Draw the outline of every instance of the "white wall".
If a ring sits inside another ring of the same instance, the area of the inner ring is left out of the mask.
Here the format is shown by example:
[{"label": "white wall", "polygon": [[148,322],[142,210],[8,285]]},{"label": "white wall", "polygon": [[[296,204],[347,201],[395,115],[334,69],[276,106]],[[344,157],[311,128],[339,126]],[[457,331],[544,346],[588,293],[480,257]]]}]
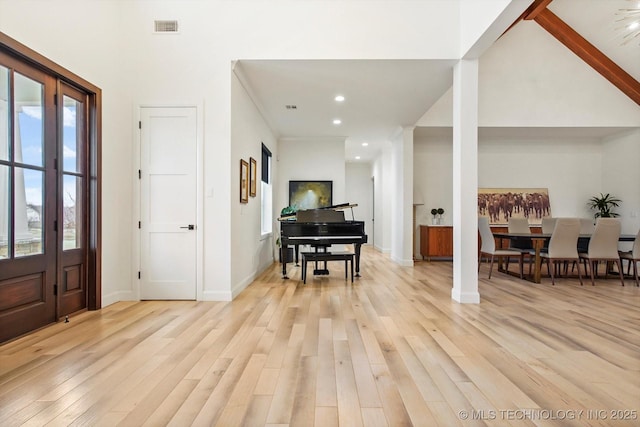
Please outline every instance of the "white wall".
[{"label": "white wall", "polygon": [[390,200],[393,193],[391,174],[391,148],[388,146],[383,149],[381,153],[374,162],[372,169],[375,187],[374,192],[374,231],[373,236],[368,237],[370,241],[377,250],[383,253],[391,253],[391,205]]},{"label": "white wall", "polygon": [[332,203],[336,204],[348,202],[345,191],[345,165],[344,140],[332,138],[314,138],[312,139],[286,139],[278,141],[278,151],[277,162],[279,174],[274,189],[274,198],[275,212],[279,215],[281,209],[289,205],[289,180],[332,181]]},{"label": "white wall", "polygon": [[445,212],[442,217],[442,225],[452,225],[452,205],[453,201],[452,176],[452,138],[449,133],[448,137],[436,137],[429,139],[422,139],[416,136],[414,140],[414,186],[421,195],[425,205],[416,206],[416,224],[432,224],[431,208],[443,208]]},{"label": "white wall", "polygon": [[[368,164],[350,162],[346,164],[346,202],[358,204],[358,206],[353,208],[353,215],[356,220],[365,222],[365,232],[369,237],[368,244],[371,244],[371,234],[373,231],[373,194],[372,167]],[[346,219],[352,219],[350,210],[346,210],[345,215]]]},{"label": "white wall", "polygon": [[[277,143],[275,137],[246,91],[237,77],[233,73],[231,89],[231,140],[233,141],[231,151],[232,163],[231,168],[235,173],[238,179],[232,181],[232,194],[237,198],[231,202],[231,233],[233,237],[231,248],[231,257],[240,262],[234,263],[231,273],[231,279],[232,287],[231,292],[225,295],[223,290],[214,295],[209,295],[209,299],[231,299],[255,279],[258,274],[273,263],[273,235],[261,236],[261,171],[262,166],[261,157],[262,143],[269,147],[273,155],[277,157]],[[257,163],[256,197],[249,197],[248,203],[244,204],[238,203],[240,187],[239,178],[240,168],[240,159],[250,162],[251,156]]]},{"label": "white wall", "polygon": [[[600,192],[610,192],[624,201],[619,210],[625,233],[637,233],[639,218],[630,216],[640,207],[639,172],[636,165],[640,155],[640,132],[636,131],[602,141],[590,139],[516,139],[484,138],[479,141],[478,168],[479,187],[488,188],[501,187],[524,188],[548,188],[553,216],[568,216],[593,217],[593,212],[587,206],[587,200]],[[449,213],[452,205],[451,180],[452,168],[451,164],[452,146],[446,135],[431,138],[417,137],[415,144],[414,169],[415,185],[421,188],[425,199],[425,205],[418,208],[418,223],[431,224],[430,208],[443,207]],[[451,224],[451,217],[445,214],[445,224]]]},{"label": "white wall", "polygon": [[622,222],[622,234],[636,234],[640,228],[640,168],[638,164],[640,160],[640,130],[630,132],[607,139],[602,144],[602,183],[599,192],[610,193],[623,201],[614,211],[620,214]]},{"label": "white wall", "polygon": [[597,141],[585,140],[527,140],[523,138],[517,141],[491,140],[484,140],[479,143],[479,187],[484,188],[507,187],[524,188],[548,188],[551,206],[551,215],[558,217],[572,216],[583,217],[592,217],[586,205],[588,198],[601,187],[602,173],[601,165],[602,157],[602,146]]}]

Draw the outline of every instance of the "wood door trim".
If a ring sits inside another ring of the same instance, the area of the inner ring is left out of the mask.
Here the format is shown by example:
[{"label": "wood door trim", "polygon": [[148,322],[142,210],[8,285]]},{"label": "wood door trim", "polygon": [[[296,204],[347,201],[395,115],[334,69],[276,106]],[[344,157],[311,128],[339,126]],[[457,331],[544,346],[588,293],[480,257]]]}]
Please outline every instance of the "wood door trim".
[{"label": "wood door trim", "polygon": [[101,308],[102,301],[101,296],[101,211],[102,163],[101,158],[102,126],[102,117],[101,110],[102,100],[101,89],[70,71],[1,32],[0,33],[0,50],[46,72],[70,85],[75,87],[87,93],[88,97],[89,147],[89,160],[87,178],[89,182],[89,198],[88,205],[90,206],[88,230],[90,235],[89,239],[87,271],[89,280],[88,285],[88,309],[93,310]]}]

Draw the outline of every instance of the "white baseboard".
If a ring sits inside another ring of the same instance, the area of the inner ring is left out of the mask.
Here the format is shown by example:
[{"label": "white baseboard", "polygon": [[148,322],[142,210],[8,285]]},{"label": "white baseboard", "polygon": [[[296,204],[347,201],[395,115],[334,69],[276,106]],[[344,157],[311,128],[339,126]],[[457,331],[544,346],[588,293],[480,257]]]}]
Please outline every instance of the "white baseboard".
[{"label": "white baseboard", "polygon": [[121,301],[138,301],[138,298],[136,298],[133,291],[118,291],[102,295],[102,308]]},{"label": "white baseboard", "polygon": [[377,246],[374,246],[374,249],[384,254],[388,254],[392,251],[391,250],[390,248],[383,248],[379,246],[375,245]]},{"label": "white baseboard", "polygon": [[480,304],[480,296],[478,292],[462,292],[458,289],[453,288],[451,293],[452,299],[460,303],[471,304]]},{"label": "white baseboard", "polygon": [[205,290],[202,294],[202,301],[232,301],[232,295],[231,291],[209,291]]}]

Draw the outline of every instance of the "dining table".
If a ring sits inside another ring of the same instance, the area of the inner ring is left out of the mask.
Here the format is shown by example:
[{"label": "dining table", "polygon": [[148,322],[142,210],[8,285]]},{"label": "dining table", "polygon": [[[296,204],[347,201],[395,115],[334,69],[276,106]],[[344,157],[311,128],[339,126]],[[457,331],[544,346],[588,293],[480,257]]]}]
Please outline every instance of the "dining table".
[{"label": "dining table", "polygon": [[[530,275],[526,273],[523,277],[527,280],[537,283],[541,283],[541,251],[545,246],[545,245],[550,239],[553,233],[520,233],[498,232],[493,233],[494,238],[508,240],[511,242],[516,241],[531,241],[534,254],[534,260],[533,273]],[[621,242],[633,242],[637,235],[625,234],[621,234],[618,240]],[[579,243],[587,244],[592,234],[580,234],[578,240]]]}]

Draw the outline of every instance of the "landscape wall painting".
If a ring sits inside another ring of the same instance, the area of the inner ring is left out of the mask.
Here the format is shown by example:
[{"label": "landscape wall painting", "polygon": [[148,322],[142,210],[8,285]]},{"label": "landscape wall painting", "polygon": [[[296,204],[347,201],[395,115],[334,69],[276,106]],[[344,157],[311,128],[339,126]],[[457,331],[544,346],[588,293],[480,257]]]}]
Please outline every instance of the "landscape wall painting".
[{"label": "landscape wall painting", "polygon": [[480,188],[478,191],[478,215],[482,217],[488,217],[491,225],[507,225],[510,218],[527,218],[530,225],[540,225],[543,217],[551,217],[551,211],[548,192],[548,188]]}]

